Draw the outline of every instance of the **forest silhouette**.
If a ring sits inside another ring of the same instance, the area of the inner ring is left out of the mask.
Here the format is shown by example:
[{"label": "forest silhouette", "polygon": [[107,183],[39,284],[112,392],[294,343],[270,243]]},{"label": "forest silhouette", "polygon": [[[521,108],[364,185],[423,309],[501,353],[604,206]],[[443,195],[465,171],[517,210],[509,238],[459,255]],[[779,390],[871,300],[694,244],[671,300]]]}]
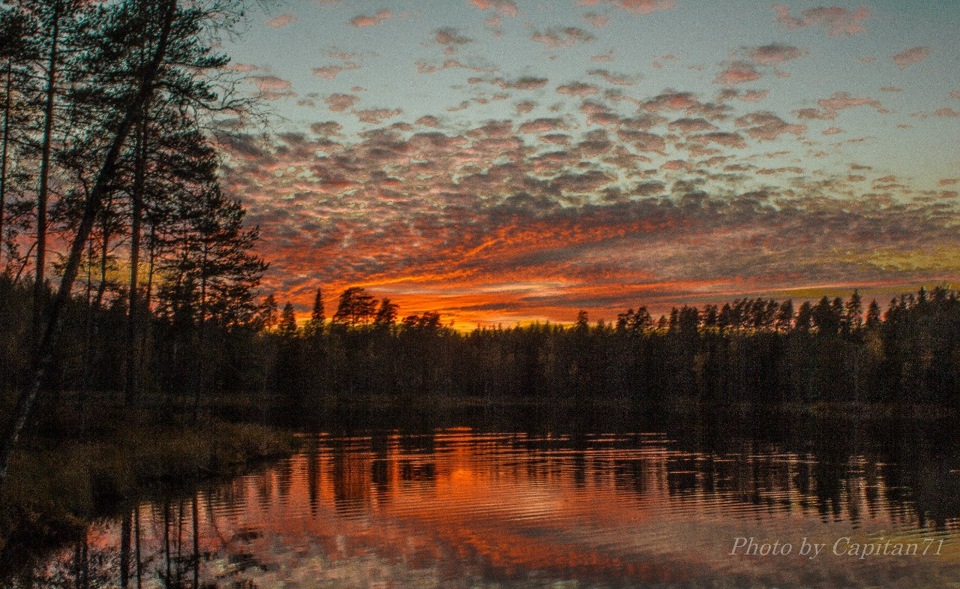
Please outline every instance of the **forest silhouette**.
[{"label": "forest silhouette", "polygon": [[[512,327],[486,327],[464,332],[453,329],[434,311],[402,317],[389,298],[378,300],[360,286],[342,292],[335,312],[327,319],[320,288],[309,320],[299,324],[289,302],[280,310],[272,294],[241,321],[230,311],[201,320],[193,306],[178,306],[160,293],[157,309],[144,319],[145,342],[139,380],[145,392],[176,398],[256,398],[274,412],[299,415],[330,403],[427,402],[438,399],[496,402],[533,401],[625,401],[660,404],[682,401],[771,404],[833,402],[956,406],[960,367],[960,294],[943,286],[893,298],[884,311],[875,300],[864,307],[860,294],[802,302],[742,298],[722,305],[682,306],[655,320],[644,306],[621,313],[614,322],[590,322],[584,310],[573,324],[537,323]],[[125,383],[124,331],[128,314],[125,296],[116,296],[109,305],[87,305],[82,295],[74,299],[67,317],[66,348],[50,378],[50,386],[120,399]],[[0,377],[7,390],[24,387],[31,373],[26,339],[9,336],[27,332],[31,285],[1,279],[0,288],[10,304],[2,317],[6,329]]]}]

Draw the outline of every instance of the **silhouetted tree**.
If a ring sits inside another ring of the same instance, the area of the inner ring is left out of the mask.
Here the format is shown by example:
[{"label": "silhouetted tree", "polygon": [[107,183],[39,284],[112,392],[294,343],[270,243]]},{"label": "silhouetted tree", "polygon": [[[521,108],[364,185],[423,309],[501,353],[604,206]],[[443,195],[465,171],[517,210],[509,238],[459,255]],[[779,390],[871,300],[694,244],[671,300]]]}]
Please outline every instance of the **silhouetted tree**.
[{"label": "silhouetted tree", "polygon": [[377,311],[374,320],[374,325],[380,327],[389,327],[395,324],[398,316],[398,306],[391,302],[389,298],[383,298]]},{"label": "silhouetted tree", "polygon": [[310,318],[305,326],[306,333],[310,336],[315,336],[323,332],[326,319],[324,308],[322,289],[318,287],[315,294]]},{"label": "silhouetted tree", "polygon": [[351,326],[355,326],[369,323],[375,317],[377,308],[376,299],[361,287],[348,287],[340,296],[337,310],[333,317],[334,322]]},{"label": "silhouetted tree", "polygon": [[298,330],[295,315],[294,307],[290,302],[286,302],[281,313],[278,328],[278,334],[282,338],[291,338],[296,336]]}]

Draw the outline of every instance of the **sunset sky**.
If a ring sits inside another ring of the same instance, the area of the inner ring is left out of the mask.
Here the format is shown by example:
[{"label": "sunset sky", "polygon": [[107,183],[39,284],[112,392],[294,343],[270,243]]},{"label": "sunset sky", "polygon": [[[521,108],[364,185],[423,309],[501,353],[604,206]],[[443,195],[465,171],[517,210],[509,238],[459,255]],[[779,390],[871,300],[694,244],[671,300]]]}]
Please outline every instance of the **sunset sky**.
[{"label": "sunset sky", "polygon": [[401,315],[433,309],[462,327],[533,320],[570,321],[582,307],[596,320],[645,303],[657,313],[676,305],[727,301],[739,296],[806,297],[848,295],[855,287],[886,304],[891,294],[925,285],[960,282],[960,228],[957,224],[960,177],[960,2],[952,0],[841,2],[706,0],[292,0],[255,15],[243,37],[224,46],[248,91],[264,98],[265,120],[224,123],[225,187],[249,207],[251,221],[261,226],[263,253],[271,264],[264,287],[307,314],[316,287],[324,287],[328,316],[341,289],[356,284],[400,304]]}]

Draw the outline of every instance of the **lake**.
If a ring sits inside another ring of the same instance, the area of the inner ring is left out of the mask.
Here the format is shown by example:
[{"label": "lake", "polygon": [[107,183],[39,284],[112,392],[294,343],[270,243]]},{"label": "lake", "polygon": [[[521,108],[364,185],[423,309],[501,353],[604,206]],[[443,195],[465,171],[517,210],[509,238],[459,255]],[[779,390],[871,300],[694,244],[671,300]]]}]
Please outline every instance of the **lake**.
[{"label": "lake", "polygon": [[138,502],[120,516],[91,526],[84,541],[60,551],[35,572],[39,586],[117,586],[125,573],[130,587],[478,587],[889,588],[960,587],[960,457],[955,426],[939,420],[712,412],[653,414],[623,409],[580,411],[540,408],[397,417],[383,414],[334,415],[305,428],[302,452],[236,479]]}]

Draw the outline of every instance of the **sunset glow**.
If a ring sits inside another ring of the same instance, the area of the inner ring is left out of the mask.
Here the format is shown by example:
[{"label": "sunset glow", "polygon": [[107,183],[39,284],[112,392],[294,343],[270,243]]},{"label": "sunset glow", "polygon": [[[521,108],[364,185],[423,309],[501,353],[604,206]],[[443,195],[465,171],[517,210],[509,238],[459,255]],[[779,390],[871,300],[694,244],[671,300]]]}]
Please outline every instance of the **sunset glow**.
[{"label": "sunset glow", "polygon": [[358,285],[400,304],[401,315],[432,309],[463,326],[537,320],[570,321],[582,307],[596,320],[644,304],[659,312],[675,305],[726,301],[739,296],[797,296],[860,289],[885,303],[890,294],[957,280],[958,133],[960,129],[959,4],[939,1],[919,7],[890,0],[828,6],[805,1],[781,5],[741,0],[708,5],[689,1],[564,0],[553,2],[438,0],[427,2],[301,1],[284,4],[254,23],[242,40],[224,47],[251,92],[266,100],[267,121],[222,121],[218,139],[227,152],[226,189],[249,206],[251,220],[261,226],[263,253],[272,264],[264,288],[307,314],[316,288],[323,286],[329,310],[344,287]]}]

